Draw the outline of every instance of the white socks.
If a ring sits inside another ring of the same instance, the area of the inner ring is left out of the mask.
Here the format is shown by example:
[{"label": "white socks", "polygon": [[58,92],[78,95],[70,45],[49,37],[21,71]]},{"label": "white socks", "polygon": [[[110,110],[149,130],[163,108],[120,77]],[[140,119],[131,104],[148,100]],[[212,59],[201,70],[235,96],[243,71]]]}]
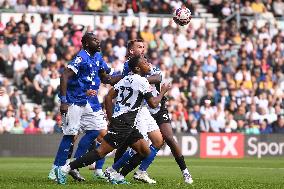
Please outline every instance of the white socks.
[{"label": "white socks", "polygon": [[71,170],[71,168],[69,164],[67,164],[63,166],[62,165],[61,170],[65,173],[69,173]]},{"label": "white socks", "polygon": [[189,174],[189,172],[187,168],[181,172],[183,173],[181,174]]},{"label": "white socks", "polygon": [[99,175],[102,175],[103,173],[102,169],[95,169],[94,172]]}]

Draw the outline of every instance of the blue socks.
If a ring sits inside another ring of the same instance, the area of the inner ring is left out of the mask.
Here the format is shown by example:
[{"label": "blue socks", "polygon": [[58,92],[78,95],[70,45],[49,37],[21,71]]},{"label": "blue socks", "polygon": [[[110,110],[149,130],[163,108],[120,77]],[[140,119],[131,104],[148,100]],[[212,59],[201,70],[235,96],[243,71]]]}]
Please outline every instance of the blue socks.
[{"label": "blue socks", "polygon": [[121,158],[112,165],[112,168],[118,171],[118,170],[124,166],[129,160],[131,157],[135,155],[135,152],[131,149],[127,151],[126,151]]},{"label": "blue socks", "polygon": [[54,165],[57,166],[61,166],[65,165],[66,161],[68,158],[70,148],[73,141],[74,136],[72,135],[64,135],[59,146],[58,151],[55,158]]},{"label": "blue socks", "polygon": [[95,130],[89,130],[91,131],[86,131],[85,135],[82,137],[78,145],[78,147],[74,156],[75,159],[76,157],[76,159],[80,157],[86,153],[87,153],[88,150],[92,144],[92,142],[96,139],[99,134],[99,131]]},{"label": "blue socks", "polygon": [[[96,162],[95,169],[102,169],[105,162],[105,158],[103,158],[97,161]],[[96,150],[100,145],[101,143],[97,142],[96,145]]]},{"label": "blue socks", "polygon": [[144,171],[146,171],[150,165],[153,161],[157,154],[159,150],[159,149],[155,147],[152,145],[150,145],[150,148],[151,152],[149,156],[143,160],[142,161],[140,165],[139,170]]}]

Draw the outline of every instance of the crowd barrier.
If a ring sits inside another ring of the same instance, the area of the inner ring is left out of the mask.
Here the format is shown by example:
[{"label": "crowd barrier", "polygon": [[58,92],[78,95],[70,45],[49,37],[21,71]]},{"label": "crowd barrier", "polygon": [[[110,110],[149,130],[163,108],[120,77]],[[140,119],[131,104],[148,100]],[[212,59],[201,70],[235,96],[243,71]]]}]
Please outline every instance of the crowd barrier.
[{"label": "crowd barrier", "polygon": [[[279,157],[284,155],[284,134],[258,135],[246,135],[237,133],[233,134],[226,134],[222,133],[218,134],[214,133],[203,133],[199,135],[177,135],[176,138],[182,150],[183,155],[189,157],[212,158],[234,158],[255,157],[259,158],[266,157]],[[62,136],[60,134],[46,135],[19,135],[5,134],[0,136],[0,156],[5,157],[51,157],[55,155],[57,148]],[[158,156],[171,156],[171,149],[166,145],[159,151]]]}]

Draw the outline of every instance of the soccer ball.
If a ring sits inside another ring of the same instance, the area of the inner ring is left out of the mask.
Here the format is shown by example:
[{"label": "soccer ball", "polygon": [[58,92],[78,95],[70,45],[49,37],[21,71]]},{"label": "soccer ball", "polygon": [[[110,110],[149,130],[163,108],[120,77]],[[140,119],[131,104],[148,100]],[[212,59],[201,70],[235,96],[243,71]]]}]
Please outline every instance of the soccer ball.
[{"label": "soccer ball", "polygon": [[183,7],[176,9],[173,14],[173,19],[175,23],[181,26],[183,26],[189,24],[191,19],[191,12],[188,8],[184,7]]}]

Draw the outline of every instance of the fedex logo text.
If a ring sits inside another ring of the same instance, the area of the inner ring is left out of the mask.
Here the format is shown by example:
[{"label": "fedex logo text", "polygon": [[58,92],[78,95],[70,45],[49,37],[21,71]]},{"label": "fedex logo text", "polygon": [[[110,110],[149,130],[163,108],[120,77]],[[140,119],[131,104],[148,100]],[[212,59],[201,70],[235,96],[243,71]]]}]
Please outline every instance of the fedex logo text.
[{"label": "fedex logo text", "polygon": [[244,136],[241,134],[222,134],[206,133],[202,133],[200,139],[200,144],[201,142],[200,149],[200,157],[203,158],[242,158],[244,155]]}]

